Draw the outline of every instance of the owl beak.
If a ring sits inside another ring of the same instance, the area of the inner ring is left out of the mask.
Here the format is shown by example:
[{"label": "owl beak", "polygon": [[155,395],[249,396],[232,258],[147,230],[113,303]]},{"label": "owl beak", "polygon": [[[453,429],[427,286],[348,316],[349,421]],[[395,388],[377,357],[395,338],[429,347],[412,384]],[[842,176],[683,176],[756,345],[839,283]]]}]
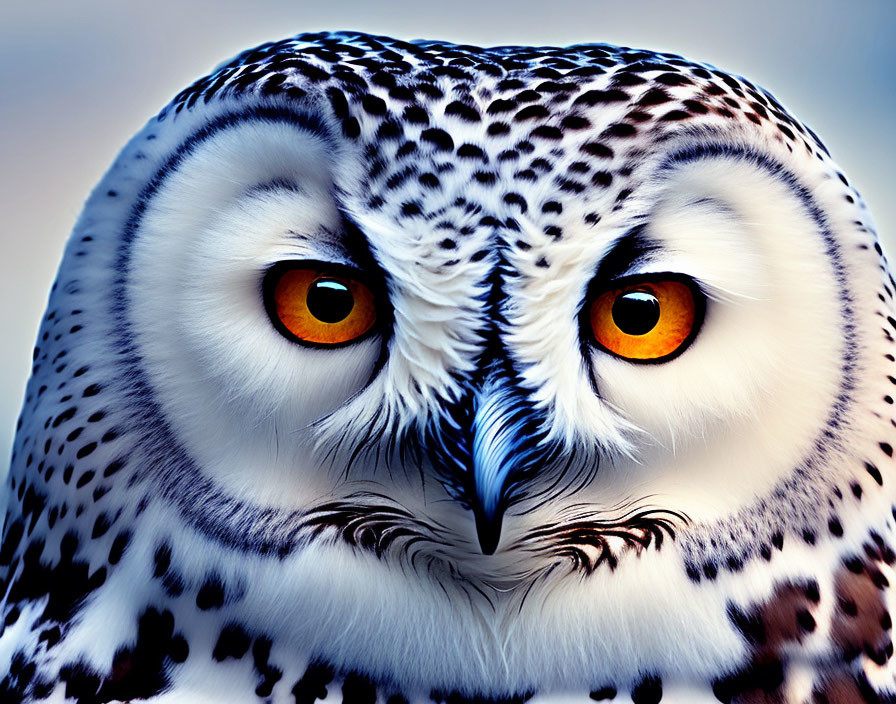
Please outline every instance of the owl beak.
[{"label": "owl beak", "polygon": [[481,550],[484,555],[492,555],[496,550],[500,540],[504,513],[503,509],[498,510],[490,514],[486,513],[481,502],[475,502],[473,509],[477,535]]},{"label": "owl beak", "polygon": [[489,555],[495,552],[500,540],[506,501],[506,488],[517,464],[515,448],[518,444],[519,421],[522,420],[520,409],[512,401],[512,397],[498,384],[486,384],[477,397],[476,410],[472,426],[472,441],[473,509],[478,539],[483,553]]},{"label": "owl beak", "polygon": [[527,393],[507,374],[491,374],[460,401],[445,407],[438,424],[427,440],[432,457],[449,493],[472,510],[479,544],[484,555],[495,554],[500,542],[504,516],[509,506],[527,494],[525,487],[548,457],[543,446],[544,436],[542,420],[535,411]]},{"label": "owl beak", "polygon": [[472,427],[472,444],[473,510],[477,534],[482,552],[487,555],[493,554],[499,545],[505,512],[512,500],[512,494],[524,494],[522,488],[537,470],[543,455],[541,424],[527,395],[511,381],[494,376],[478,393]]}]

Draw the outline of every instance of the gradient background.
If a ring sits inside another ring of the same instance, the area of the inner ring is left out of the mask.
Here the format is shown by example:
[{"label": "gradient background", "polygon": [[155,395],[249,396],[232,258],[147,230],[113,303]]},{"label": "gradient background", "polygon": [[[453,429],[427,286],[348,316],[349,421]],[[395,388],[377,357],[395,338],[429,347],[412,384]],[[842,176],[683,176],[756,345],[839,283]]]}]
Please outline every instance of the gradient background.
[{"label": "gradient background", "polygon": [[354,29],[411,39],[420,37],[486,45],[603,42],[675,52],[745,76],[771,90],[793,112],[817,132],[872,207],[886,250],[896,253],[896,200],[891,173],[896,155],[896,0],[715,0],[453,0],[449,2],[384,0],[256,0],[249,2],[198,0],[157,0],[151,2],[0,0],[0,223],[0,323],[0,458],[8,455],[30,365],[32,345],[64,244],[85,198],[125,142],[179,90],[223,60],[252,45],[304,31],[327,29]]}]

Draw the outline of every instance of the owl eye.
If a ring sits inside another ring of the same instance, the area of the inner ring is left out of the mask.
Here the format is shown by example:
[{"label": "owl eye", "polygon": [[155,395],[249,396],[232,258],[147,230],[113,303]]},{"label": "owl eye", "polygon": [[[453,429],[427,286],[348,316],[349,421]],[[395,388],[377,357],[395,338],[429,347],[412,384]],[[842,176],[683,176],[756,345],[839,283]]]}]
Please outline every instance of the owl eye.
[{"label": "owl eye", "polygon": [[601,348],[623,359],[638,362],[658,362],[668,360],[685,350],[693,339],[701,323],[706,301],[693,280],[669,274],[627,278],[614,282],[612,288],[604,290],[591,301],[588,316],[594,339]]},{"label": "owl eye", "polygon": [[267,272],[263,285],[266,307],[274,325],[288,339],[317,346],[332,346],[343,345],[360,339],[373,329],[377,319],[376,297],[370,287],[361,281],[359,273],[341,266],[305,262],[298,264],[289,262],[276,265]]}]

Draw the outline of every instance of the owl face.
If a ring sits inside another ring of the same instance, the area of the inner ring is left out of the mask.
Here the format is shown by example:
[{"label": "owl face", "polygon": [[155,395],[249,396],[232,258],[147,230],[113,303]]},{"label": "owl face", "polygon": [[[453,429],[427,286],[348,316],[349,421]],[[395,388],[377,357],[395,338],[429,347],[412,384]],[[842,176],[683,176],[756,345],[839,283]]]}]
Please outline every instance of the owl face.
[{"label": "owl face", "polygon": [[[721,138],[718,115],[638,128],[629,136],[614,136],[627,109],[655,88],[640,86],[608,106],[581,101],[540,120],[525,118],[535,105],[504,106],[493,82],[471,90],[463,113],[447,95],[430,107],[426,121],[399,123],[375,89],[360,100],[357,139],[351,140],[310,107],[268,107],[236,120],[223,98],[217,116],[176,149],[132,223],[127,280],[122,288],[127,327],[159,406],[185,455],[220,493],[280,512],[296,512],[329,498],[382,494],[425,524],[463,569],[464,557],[530,544],[530,534],[588,516],[613,520],[650,510],[669,525],[717,519],[761,496],[809,455],[832,417],[853,344],[841,334],[852,313],[843,299],[844,267],[831,254],[837,240],[809,192],[782,163],[788,142],[735,121]],[[492,138],[489,129],[507,119],[509,135]],[[817,147],[801,159],[815,168]]]},{"label": "owl face", "polygon": [[[732,613],[783,585],[830,577],[841,554],[833,539],[862,543],[870,521],[889,521],[886,491],[861,499],[865,486],[883,486],[878,454],[893,455],[878,383],[891,359],[878,338],[892,295],[864,207],[815,136],[752,83],[673,56],[589,44],[562,50],[480,49],[330,35],[290,40],[248,52],[183,92],[129,144],[89,201],[70,246],[49,316],[76,306],[90,327],[91,339],[64,351],[85,397],[75,409],[45,418],[43,390],[29,395],[18,463],[49,434],[68,432],[72,471],[44,482],[75,507],[83,489],[100,496],[46,525],[51,536],[90,525],[122,575],[146,577],[139,598],[153,603],[156,585],[172,599],[195,587],[197,606],[219,592],[228,616],[337,663],[401,683],[496,694],[590,685],[603,678],[673,670],[711,679],[746,652]],[[85,416],[110,427],[107,441],[81,446],[71,424]],[[406,648],[382,651],[383,623]],[[20,484],[30,460],[11,475]]]}]

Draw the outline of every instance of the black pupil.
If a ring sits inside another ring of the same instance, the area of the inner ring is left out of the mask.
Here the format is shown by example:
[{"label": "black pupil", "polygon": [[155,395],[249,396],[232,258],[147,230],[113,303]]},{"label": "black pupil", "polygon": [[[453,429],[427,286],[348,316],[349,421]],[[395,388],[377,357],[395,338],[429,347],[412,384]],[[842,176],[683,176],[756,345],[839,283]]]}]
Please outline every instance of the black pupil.
[{"label": "black pupil", "polygon": [[307,297],[307,307],[311,314],[317,319],[325,323],[338,323],[348,317],[354,306],[353,296],[348,286],[340,281],[331,279],[318,279],[311,284]]},{"label": "black pupil", "polygon": [[657,298],[648,292],[638,291],[629,291],[617,297],[612,308],[613,321],[622,332],[631,335],[643,335],[651,331],[658,323],[660,316],[660,306]]}]

